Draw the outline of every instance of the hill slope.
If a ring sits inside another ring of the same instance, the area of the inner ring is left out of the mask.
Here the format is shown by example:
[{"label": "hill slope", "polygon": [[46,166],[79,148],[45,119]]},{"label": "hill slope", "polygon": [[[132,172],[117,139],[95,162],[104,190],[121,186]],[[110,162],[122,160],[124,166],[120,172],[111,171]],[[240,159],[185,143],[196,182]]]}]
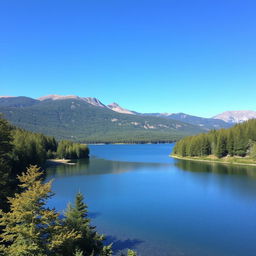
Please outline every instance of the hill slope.
[{"label": "hill slope", "polygon": [[149,116],[150,115],[154,116],[163,117],[171,119],[180,121],[191,124],[196,125],[203,129],[207,131],[214,129],[228,128],[232,126],[232,124],[230,124],[222,120],[218,119],[210,118],[206,118],[194,116],[183,113],[153,113],[151,114],[143,114]]},{"label": "hill slope", "polygon": [[[178,121],[157,117],[131,115],[114,112],[104,105],[100,107],[88,102],[88,98],[82,98],[76,96],[60,99],[47,98],[38,100],[31,99],[31,104],[23,105],[21,97],[12,98],[12,104],[7,104],[6,98],[0,98],[0,112],[15,125],[31,131],[40,132],[45,134],[54,136],[59,139],[70,139],[77,141],[90,143],[91,142],[147,142],[170,141],[174,141],[184,136],[198,133],[203,130],[195,126]],[[14,103],[16,98],[19,104]],[[25,102],[29,102],[26,97]]]}]

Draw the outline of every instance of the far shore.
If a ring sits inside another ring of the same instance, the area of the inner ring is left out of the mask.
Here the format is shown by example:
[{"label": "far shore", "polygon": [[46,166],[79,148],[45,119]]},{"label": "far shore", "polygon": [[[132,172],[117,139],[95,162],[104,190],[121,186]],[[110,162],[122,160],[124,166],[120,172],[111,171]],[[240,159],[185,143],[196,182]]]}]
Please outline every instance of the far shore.
[{"label": "far shore", "polygon": [[[236,165],[237,165],[256,166],[256,161],[251,159],[242,158],[236,157],[227,157],[219,159],[217,158],[214,159],[209,157],[199,158],[201,157],[183,157],[176,155],[170,155],[170,157],[181,160],[195,161],[202,162],[217,163],[221,164]],[[246,162],[247,161],[249,162]]]}]

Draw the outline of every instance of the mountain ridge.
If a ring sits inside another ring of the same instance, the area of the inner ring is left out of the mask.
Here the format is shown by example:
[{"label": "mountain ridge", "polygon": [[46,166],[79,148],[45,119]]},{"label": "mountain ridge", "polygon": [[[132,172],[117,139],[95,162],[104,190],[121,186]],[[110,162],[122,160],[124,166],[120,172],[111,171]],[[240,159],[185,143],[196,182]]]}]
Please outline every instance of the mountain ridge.
[{"label": "mountain ridge", "polygon": [[16,97],[9,101],[0,97],[0,112],[13,124],[19,127],[32,131],[54,136],[58,139],[71,139],[75,141],[91,143],[106,142],[166,142],[175,141],[185,136],[195,134],[203,131],[199,127],[179,121],[157,117],[127,114],[115,112],[102,103],[103,107],[96,106],[92,103],[100,104],[98,100],[91,102],[91,97],[85,98],[70,96],[67,98],[53,96],[39,100],[26,97]]},{"label": "mountain ridge", "polygon": [[[89,107],[95,107],[94,111],[98,111],[100,109],[105,111],[105,115],[110,115],[112,124],[117,124],[121,127],[122,125],[116,115],[121,114],[131,116],[134,118],[153,118],[160,118],[158,124],[154,123],[154,125],[146,121],[131,120],[129,124],[133,126],[133,128],[152,131],[171,127],[169,124],[162,123],[165,120],[178,121],[182,123],[181,127],[184,127],[184,124],[192,125],[191,129],[194,130],[195,126],[197,126],[201,132],[204,131],[208,131],[214,129],[228,128],[237,123],[256,117],[256,111],[227,111],[215,116],[212,118],[207,118],[190,115],[181,112],[179,113],[139,113],[122,107],[116,102],[107,105],[103,104],[100,100],[94,97],[82,97],[75,95],[59,95],[53,94],[40,97],[36,99],[24,96],[19,96],[15,97],[9,96],[0,96],[0,112],[3,112],[6,116],[11,116],[9,112],[14,110],[7,109],[1,110],[1,108],[15,108],[17,112],[23,112],[20,110],[25,107],[27,111],[30,106],[33,110],[40,108],[41,104],[48,104],[56,102],[62,103],[63,102],[70,101],[71,105],[70,106],[71,109],[79,108],[78,104],[88,104]],[[172,126],[172,129],[179,130],[180,123]],[[243,114],[243,116],[239,118],[231,118],[236,114]],[[27,117],[28,121],[29,122],[35,118],[35,114],[30,117],[32,118]],[[22,127],[27,126],[29,124],[22,124]],[[70,121],[75,122],[76,118],[74,118]],[[24,118],[20,116],[21,123]],[[86,109],[84,115],[87,116]],[[249,113],[249,117],[245,115]],[[40,114],[45,115],[45,112]],[[37,131],[37,128],[32,128]],[[75,104],[71,103],[75,101]],[[123,118],[127,120],[127,117]],[[66,122],[70,122],[67,119]],[[27,112],[23,109],[23,111]]]}]

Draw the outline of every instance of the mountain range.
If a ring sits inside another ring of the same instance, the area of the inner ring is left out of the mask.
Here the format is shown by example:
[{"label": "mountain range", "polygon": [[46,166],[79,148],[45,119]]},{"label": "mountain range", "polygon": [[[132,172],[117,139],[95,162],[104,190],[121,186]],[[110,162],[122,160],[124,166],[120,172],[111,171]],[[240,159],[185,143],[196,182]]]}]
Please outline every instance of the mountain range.
[{"label": "mountain range", "polygon": [[247,119],[256,118],[256,112],[248,111],[225,112],[212,118],[206,118],[189,115],[182,113],[140,113],[123,108],[116,103],[106,105],[96,98],[90,97],[81,97],[73,95],[64,96],[56,95],[50,95],[35,99],[23,96],[17,97],[8,97],[4,96],[0,97],[0,111],[12,124],[25,129],[54,136],[58,139],[70,139],[77,141],[90,143],[111,142],[158,142],[175,141],[182,137],[214,129],[226,128],[231,126],[238,122],[244,121]]}]

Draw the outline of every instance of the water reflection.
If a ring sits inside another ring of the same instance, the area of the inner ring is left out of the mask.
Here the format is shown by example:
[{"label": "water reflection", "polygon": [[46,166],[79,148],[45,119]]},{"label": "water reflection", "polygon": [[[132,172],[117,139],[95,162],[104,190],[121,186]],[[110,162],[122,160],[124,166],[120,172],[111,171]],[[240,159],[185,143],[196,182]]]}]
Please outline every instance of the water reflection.
[{"label": "water reflection", "polygon": [[117,174],[134,170],[138,171],[146,167],[150,169],[155,170],[157,167],[169,165],[165,163],[150,163],[130,162],[112,161],[103,159],[93,158],[89,160],[89,159],[74,161],[75,165],[62,164],[54,166],[47,168],[47,174],[48,178],[49,178],[79,175],[92,175],[113,174]]},{"label": "water reflection", "polygon": [[237,175],[250,176],[250,177],[255,179],[256,177],[256,167],[252,166],[238,165],[225,164],[217,163],[201,162],[197,161],[179,160],[175,162],[175,166],[182,170],[184,170],[194,172],[203,172],[221,174]]},{"label": "water reflection", "polygon": [[205,186],[206,190],[210,190],[214,189],[218,193],[222,195],[223,197],[227,195],[238,197],[246,198],[254,201],[256,197],[256,185],[255,181],[256,177],[256,168],[252,166],[247,166],[233,165],[214,163],[202,162],[183,160],[178,160],[175,164],[176,167],[178,167],[179,171],[191,172],[191,175],[189,175],[189,179],[200,186]]},{"label": "water reflection", "polygon": [[53,190],[56,194],[49,202],[50,207],[54,206],[57,210],[62,211],[68,202],[73,200],[76,193],[80,191],[85,195],[85,199],[89,207],[90,218],[99,231],[108,235],[107,240],[113,243],[113,248],[115,252],[129,248],[135,249],[142,256],[171,256],[175,255],[196,256],[216,255],[221,256],[255,256],[255,246],[256,226],[255,218],[256,214],[256,168],[249,166],[226,165],[217,163],[211,163],[176,160],[168,157],[170,150],[169,145],[109,145],[92,148],[91,152],[95,157],[91,157],[90,160],[77,161],[75,165],[58,165],[47,169],[48,179],[54,178]]}]

